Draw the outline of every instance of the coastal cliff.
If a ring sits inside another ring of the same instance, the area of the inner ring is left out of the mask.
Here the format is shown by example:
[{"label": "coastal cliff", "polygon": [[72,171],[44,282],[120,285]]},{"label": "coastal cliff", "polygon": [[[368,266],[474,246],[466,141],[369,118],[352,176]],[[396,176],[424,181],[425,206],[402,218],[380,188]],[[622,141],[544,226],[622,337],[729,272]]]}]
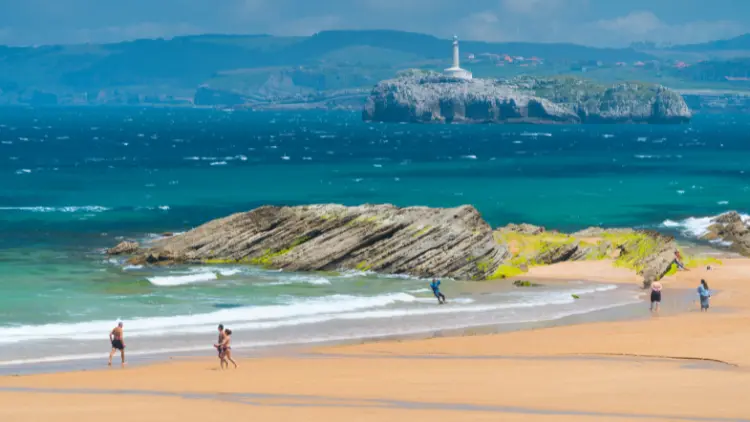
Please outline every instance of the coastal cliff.
[{"label": "coastal cliff", "polygon": [[617,264],[632,269],[644,277],[646,284],[660,278],[673,269],[673,257],[677,247],[673,238],[649,231],[588,229],[579,233],[565,234],[526,224],[513,224],[493,230],[474,207],[442,208],[413,207],[401,208],[390,205],[366,205],[351,207],[329,204],[291,207],[266,206],[211,221],[183,234],[164,238],[142,247],[132,242],[124,242],[107,251],[112,255],[131,255],[129,263],[163,265],[186,263],[197,264],[222,264],[239,263],[293,271],[311,271],[347,269],[392,274],[405,274],[422,277],[442,276],[460,279],[479,280],[511,278],[521,275],[531,267],[571,260],[585,260],[614,259]]},{"label": "coastal cliff", "polygon": [[563,123],[567,124],[586,123],[684,123],[690,120],[691,112],[680,94],[662,86],[632,82],[607,86],[591,81],[572,77],[550,78],[538,78],[525,76],[507,80],[476,79],[468,80],[456,79],[433,71],[409,70],[400,73],[398,77],[380,82],[373,89],[365,104],[363,115],[364,121],[431,123]]}]

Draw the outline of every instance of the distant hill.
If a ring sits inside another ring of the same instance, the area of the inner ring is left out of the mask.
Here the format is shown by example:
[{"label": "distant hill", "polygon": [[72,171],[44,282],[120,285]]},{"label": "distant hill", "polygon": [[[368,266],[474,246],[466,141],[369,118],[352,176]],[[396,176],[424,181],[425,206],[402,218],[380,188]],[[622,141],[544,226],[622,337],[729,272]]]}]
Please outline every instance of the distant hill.
[{"label": "distant hill", "polygon": [[[437,69],[447,66],[450,59],[450,41],[423,34],[384,30],[367,31],[324,31],[309,37],[280,37],[265,35],[208,35],[176,37],[172,39],[147,39],[100,45],[91,44],[31,47],[0,47],[0,104],[31,102],[89,104],[159,102],[190,102],[198,87],[207,85],[237,92],[247,96],[310,96],[316,91],[359,89],[367,88],[405,68],[418,67]],[[500,43],[462,41],[462,55],[475,54],[538,57],[552,63],[566,63],[584,60],[623,61],[647,60],[653,56],[630,49],[602,49],[569,44]]]},{"label": "distant hill", "polygon": [[669,49],[675,51],[696,52],[728,51],[746,51],[750,52],[750,33],[729,39],[712,41],[704,43],[681,45],[672,47]]},{"label": "distant hill", "polygon": [[[328,107],[339,103],[356,104],[378,81],[393,77],[398,71],[409,68],[440,70],[448,66],[451,58],[451,41],[424,34],[386,30],[346,31],[324,31],[308,37],[284,37],[265,35],[231,35],[211,34],[160,39],[146,39],[110,44],[93,44],[27,47],[0,47],[0,104],[142,104],[227,105],[308,103]],[[480,77],[509,78],[520,74],[545,75],[587,72],[590,77],[609,82],[630,78],[660,82],[663,74],[670,76],[669,83],[678,82],[681,75],[661,72],[657,66],[633,67],[636,62],[652,63],[659,55],[633,49],[597,48],[570,44],[496,43],[461,40],[462,63]],[[712,80],[686,74],[688,80]],[[731,74],[742,74],[741,68]]]}]

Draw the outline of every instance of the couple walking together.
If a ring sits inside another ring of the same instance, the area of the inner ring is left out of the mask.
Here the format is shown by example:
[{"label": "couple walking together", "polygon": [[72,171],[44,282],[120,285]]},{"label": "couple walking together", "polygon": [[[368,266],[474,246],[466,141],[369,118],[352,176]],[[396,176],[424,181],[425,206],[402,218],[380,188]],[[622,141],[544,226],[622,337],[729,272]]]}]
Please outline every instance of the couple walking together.
[{"label": "couple walking together", "polygon": [[232,331],[229,329],[225,329],[221,323],[218,327],[219,336],[218,337],[218,342],[214,346],[217,350],[220,363],[221,369],[228,368],[228,361],[234,365],[234,369],[238,367],[237,363],[232,359],[231,344],[231,339]]}]

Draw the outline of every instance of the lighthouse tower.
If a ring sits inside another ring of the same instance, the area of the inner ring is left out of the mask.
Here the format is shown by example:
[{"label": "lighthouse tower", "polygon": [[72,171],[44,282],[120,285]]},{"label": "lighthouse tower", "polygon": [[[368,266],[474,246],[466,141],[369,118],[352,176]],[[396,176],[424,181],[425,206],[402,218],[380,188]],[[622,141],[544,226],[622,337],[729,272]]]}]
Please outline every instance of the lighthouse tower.
[{"label": "lighthouse tower", "polygon": [[472,73],[460,67],[460,61],[459,46],[458,37],[454,35],[453,40],[453,62],[451,67],[444,70],[444,74],[455,78],[468,80],[472,79]]}]

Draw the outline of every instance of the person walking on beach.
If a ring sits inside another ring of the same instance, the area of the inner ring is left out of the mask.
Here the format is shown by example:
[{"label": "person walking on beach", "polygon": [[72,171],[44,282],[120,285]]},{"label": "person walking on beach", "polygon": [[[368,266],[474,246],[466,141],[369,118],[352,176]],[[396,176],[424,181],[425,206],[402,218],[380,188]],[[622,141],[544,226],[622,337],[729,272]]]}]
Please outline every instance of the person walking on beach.
[{"label": "person walking on beach", "polygon": [[433,278],[432,282],[430,284],[430,288],[432,289],[433,293],[438,300],[439,304],[444,304],[446,299],[445,298],[445,297],[440,291],[439,287],[441,283],[441,281]]},{"label": "person walking on beach", "polygon": [[653,313],[659,313],[660,304],[662,296],[661,292],[662,288],[661,283],[657,282],[653,282],[651,285],[650,304],[651,302],[650,311]]},{"label": "person walking on beach", "polygon": [[112,366],[112,359],[117,350],[119,350],[121,355],[121,365],[125,367],[125,354],[124,350],[125,348],[123,328],[123,322],[119,321],[116,327],[110,332],[109,336],[112,348],[109,357],[108,366]]},{"label": "person walking on beach", "polygon": [[227,360],[233,363],[235,369],[238,368],[237,363],[232,359],[231,344],[231,338],[232,332],[230,329],[226,329],[224,333],[225,333],[224,339],[221,344],[223,351],[223,356],[222,363],[226,365],[228,369],[228,365]]},{"label": "person walking on beach", "polygon": [[218,342],[213,346],[217,349],[218,355],[219,360],[220,358],[220,366],[223,368],[225,362],[224,357],[224,353],[222,344],[223,344],[225,336],[224,328],[223,324],[218,324]]},{"label": "person walking on beach", "polygon": [[706,281],[702,279],[699,286],[697,290],[699,296],[701,308],[701,312],[707,312],[709,308],[709,301],[711,294],[708,285]]}]

